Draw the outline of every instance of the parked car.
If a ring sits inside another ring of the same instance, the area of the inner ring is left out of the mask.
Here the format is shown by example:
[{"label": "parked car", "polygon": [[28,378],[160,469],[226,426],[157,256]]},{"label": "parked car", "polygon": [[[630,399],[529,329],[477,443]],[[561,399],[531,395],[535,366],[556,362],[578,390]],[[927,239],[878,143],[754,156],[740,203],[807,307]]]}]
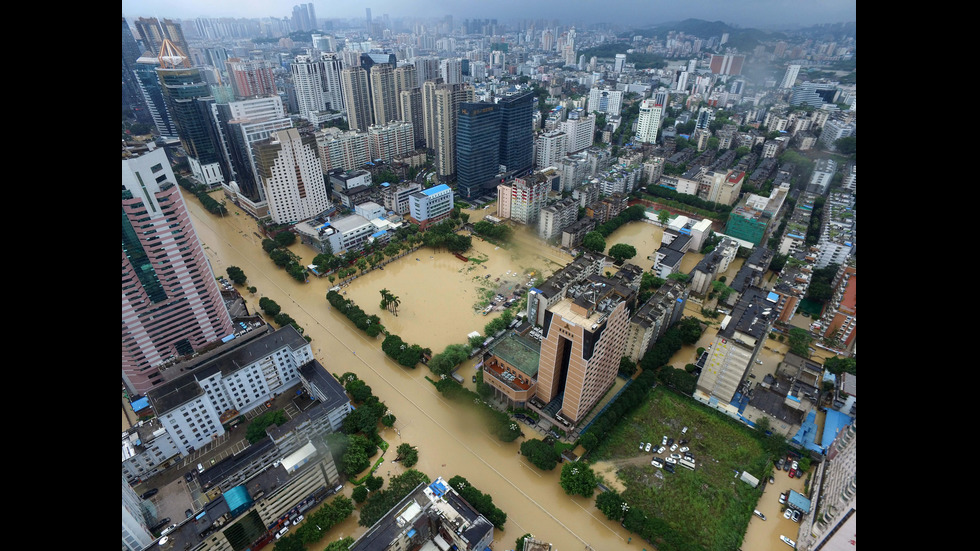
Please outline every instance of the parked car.
[{"label": "parked car", "polygon": [[667,448],[664,446],[660,446],[657,451],[657,453],[663,453],[665,452]]},{"label": "parked car", "polygon": [[678,460],[672,457],[666,457],[665,460],[667,464],[676,464]]},{"label": "parked car", "polygon": [[758,510],[756,510],[758,509],[754,510],[754,514],[760,518],[764,521],[766,520],[766,518],[764,514]]},{"label": "parked car", "polygon": [[800,511],[796,510],[792,510],[792,520],[795,522],[799,522],[801,518],[802,515],[801,515]]},{"label": "parked car", "polygon": [[786,503],[787,495],[786,493],[781,493],[779,497],[779,502],[780,504],[784,504]]},{"label": "parked car", "polygon": [[795,474],[794,476],[795,471],[794,470],[790,470],[789,473],[789,478],[794,478]]},{"label": "parked car", "polygon": [[794,470],[798,470],[799,466],[797,461],[793,461],[791,465],[791,469]]},{"label": "parked car", "polygon": [[674,464],[672,464],[668,462],[664,466],[664,470],[670,473],[674,473],[675,469]]},{"label": "parked car", "polygon": [[778,470],[782,470],[785,463],[785,459],[784,458],[780,458],[778,462],[776,464],[776,469]]},{"label": "parked car", "polygon": [[686,426],[684,426],[681,431],[681,434],[686,434],[687,430],[688,432],[688,427]]},{"label": "parked car", "polygon": [[671,452],[670,457],[676,460],[681,458],[681,455],[677,453],[672,453]]},{"label": "parked car", "polygon": [[143,493],[140,497],[144,500],[148,499],[153,496],[157,494],[159,491],[157,488],[153,488]]},{"label": "parked car", "polygon": [[651,461],[651,465],[652,465],[658,468],[662,468],[663,466],[663,461],[658,458],[654,457]]},{"label": "parked car", "polygon": [[789,538],[784,535],[780,535],[781,540],[792,548],[796,549],[796,545],[795,541]]},{"label": "parked car", "polygon": [[292,524],[295,526],[299,524],[303,519],[304,521],[304,516],[302,515],[300,515],[292,521]]},{"label": "parked car", "polygon": [[673,444],[670,448],[671,452],[673,452],[677,450],[678,446],[677,444]]},{"label": "parked car", "polygon": [[769,483],[771,484],[775,484],[775,481],[774,476],[770,476],[769,479]]},{"label": "parked car", "polygon": [[191,518],[189,517],[193,516],[193,512],[191,509],[187,509],[186,508],[185,513],[186,518]]},{"label": "parked car", "polygon": [[652,444],[652,443],[647,442],[645,446],[645,450],[646,452],[650,452]]},{"label": "parked car", "polygon": [[194,472],[190,471],[186,473],[185,473],[184,477],[185,481],[189,483],[190,482],[193,480],[193,473]]},{"label": "parked car", "polygon": [[640,452],[644,450],[645,443],[641,441],[639,445]]},{"label": "parked car", "polygon": [[671,446],[674,444],[674,440],[673,438],[669,438],[666,444],[667,447]]},{"label": "parked car", "polygon": [[689,451],[689,447],[685,446],[683,446],[679,448],[679,451],[682,453]]},{"label": "parked car", "polygon": [[668,440],[667,436],[663,436],[661,443],[661,446],[667,446],[668,444]]},{"label": "parked car", "polygon": [[790,471],[791,467],[791,466],[790,462],[785,462],[782,467],[784,471]]}]

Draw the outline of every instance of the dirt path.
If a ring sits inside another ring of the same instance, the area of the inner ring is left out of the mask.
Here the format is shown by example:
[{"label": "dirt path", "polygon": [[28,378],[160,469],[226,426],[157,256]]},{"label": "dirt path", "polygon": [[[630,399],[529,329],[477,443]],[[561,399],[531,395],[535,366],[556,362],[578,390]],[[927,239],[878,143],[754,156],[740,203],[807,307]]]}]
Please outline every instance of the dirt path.
[{"label": "dirt path", "polygon": [[617,476],[617,472],[627,466],[636,466],[649,465],[652,457],[649,453],[645,452],[637,457],[596,462],[593,466],[593,470],[597,475],[602,477],[606,486],[620,493],[626,491],[626,487]]}]

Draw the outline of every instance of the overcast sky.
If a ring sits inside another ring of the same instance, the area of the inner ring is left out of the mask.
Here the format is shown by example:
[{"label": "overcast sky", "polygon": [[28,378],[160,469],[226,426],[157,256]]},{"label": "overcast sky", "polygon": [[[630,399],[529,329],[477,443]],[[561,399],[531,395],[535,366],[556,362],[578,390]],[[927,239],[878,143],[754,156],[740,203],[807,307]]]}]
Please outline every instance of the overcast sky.
[{"label": "overcast sky", "polygon": [[[386,12],[391,18],[408,17],[426,18],[452,15],[459,21],[469,18],[497,18],[501,23],[519,19],[557,19],[563,22],[606,22],[639,26],[693,18],[716,21],[747,27],[795,26],[856,21],[856,0],[514,0],[371,0],[365,1],[313,0],[317,19],[340,18],[365,19],[365,8],[371,8],[373,18],[381,18]],[[180,19],[202,17],[291,17],[293,6],[307,2],[300,0],[122,0],[122,15],[131,20],[140,17],[176,18]]]}]

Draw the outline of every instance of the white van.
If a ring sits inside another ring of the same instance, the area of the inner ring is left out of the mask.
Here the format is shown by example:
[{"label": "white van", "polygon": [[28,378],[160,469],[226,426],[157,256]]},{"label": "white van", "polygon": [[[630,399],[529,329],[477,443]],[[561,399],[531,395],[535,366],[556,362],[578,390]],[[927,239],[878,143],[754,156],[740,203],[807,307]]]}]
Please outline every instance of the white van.
[{"label": "white van", "polygon": [[200,463],[197,464],[197,469],[198,473],[202,473],[204,472],[204,468],[202,464]]},{"label": "white van", "polygon": [[278,540],[279,539],[289,531],[289,526],[287,525],[282,528],[276,535],[276,539]]}]

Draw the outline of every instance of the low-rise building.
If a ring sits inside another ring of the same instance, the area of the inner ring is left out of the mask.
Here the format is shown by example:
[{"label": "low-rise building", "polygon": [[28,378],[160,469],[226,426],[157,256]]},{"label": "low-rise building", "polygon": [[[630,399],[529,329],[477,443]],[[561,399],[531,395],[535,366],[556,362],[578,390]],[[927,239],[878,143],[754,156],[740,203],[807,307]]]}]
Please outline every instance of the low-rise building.
[{"label": "low-rise building", "polygon": [[447,184],[441,184],[432,188],[414,193],[409,198],[409,216],[412,223],[420,226],[423,230],[430,226],[448,218],[454,206],[453,191]]}]

